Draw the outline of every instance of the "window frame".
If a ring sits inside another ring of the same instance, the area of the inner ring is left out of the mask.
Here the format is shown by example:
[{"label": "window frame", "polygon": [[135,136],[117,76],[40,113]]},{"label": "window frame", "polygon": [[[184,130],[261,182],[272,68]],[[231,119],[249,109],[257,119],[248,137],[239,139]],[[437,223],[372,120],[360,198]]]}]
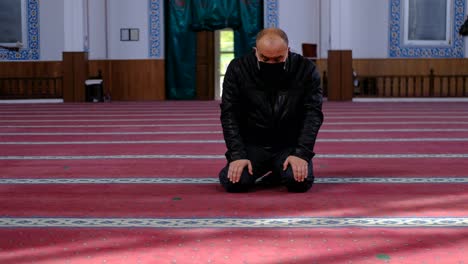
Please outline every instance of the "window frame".
[{"label": "window frame", "polygon": [[11,47],[13,48],[18,47],[18,44],[24,47],[28,46],[28,5],[27,0],[21,0],[21,28],[22,30],[20,43],[16,42],[0,42],[0,45],[6,47]]},{"label": "window frame", "polygon": [[403,19],[404,23],[403,34],[403,45],[420,46],[447,46],[451,45],[452,41],[452,27],[453,5],[453,0],[446,0],[446,25],[445,23],[446,29],[445,40],[410,40],[409,37],[409,6],[410,0],[403,0]]},{"label": "window frame", "polygon": [[226,29],[216,30],[215,33],[215,99],[218,100],[221,98],[222,92],[222,87],[221,78],[225,76],[225,73],[221,73],[220,71],[221,63],[221,55],[224,54],[231,54],[235,55],[234,50],[230,51],[221,51],[221,31],[232,31],[234,35],[233,29],[229,28],[224,28]]}]

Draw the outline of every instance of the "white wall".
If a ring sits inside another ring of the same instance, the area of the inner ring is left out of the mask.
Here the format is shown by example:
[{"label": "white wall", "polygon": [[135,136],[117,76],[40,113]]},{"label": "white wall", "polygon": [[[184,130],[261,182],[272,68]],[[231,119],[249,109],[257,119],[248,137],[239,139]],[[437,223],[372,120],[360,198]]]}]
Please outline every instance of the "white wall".
[{"label": "white wall", "polygon": [[353,58],[388,58],[389,24],[389,1],[361,0],[331,0],[331,49],[351,49],[353,53]]},{"label": "white wall", "polygon": [[279,28],[283,29],[288,35],[291,50],[302,55],[302,43],[320,43],[320,0],[278,0],[279,12]]},{"label": "white wall", "polygon": [[352,50],[353,54],[353,58],[387,58],[388,54],[388,31],[389,1],[361,0],[322,0],[321,10],[322,14],[321,42],[322,46],[320,50],[322,58],[326,58],[329,49],[336,50]]},{"label": "white wall", "polygon": [[[39,2],[40,18],[40,60],[62,60],[62,51],[83,51],[85,47],[85,36],[87,32],[89,38],[88,43],[89,59],[147,59],[149,52],[148,28],[149,30],[148,0],[87,0],[88,7],[86,11],[83,0],[48,0]],[[140,40],[135,42],[120,42],[120,28],[140,28]],[[106,3],[108,9],[106,22]],[[108,29],[106,36],[106,24]]]},{"label": "white wall", "polygon": [[[352,49],[354,58],[388,58],[389,10],[389,1],[359,0],[278,0],[279,10],[279,27],[283,29],[289,34],[291,50],[302,53],[300,45],[304,42],[319,43],[319,58],[326,58],[328,49]],[[149,46],[148,35],[148,0],[94,0],[89,0],[89,45],[90,59],[105,59],[108,51],[110,59],[148,59]],[[39,2],[40,26],[40,60],[61,60],[65,45],[64,13],[65,12],[64,0],[48,0]],[[140,42],[120,42],[120,27],[134,27],[140,29]],[[106,40],[106,28],[105,7],[106,1],[108,6],[108,44]],[[465,38],[465,58],[468,58],[468,38]],[[164,36],[161,36],[161,44],[164,44]],[[468,15],[468,3],[465,11]],[[161,17],[161,23],[165,19]]]},{"label": "white wall", "polygon": [[106,0],[88,0],[88,16],[89,46],[89,59],[107,59],[107,53],[106,20]]},{"label": "white wall", "polygon": [[[149,45],[148,32],[149,28],[148,7],[148,0],[107,0],[108,10],[108,45],[109,59],[148,59]],[[140,34],[139,41],[120,41],[120,28],[138,28]]]},{"label": "white wall", "polygon": [[327,56],[328,51],[331,47],[330,24],[331,20],[330,11],[330,1],[328,0],[320,0],[320,41],[318,47],[318,53],[319,58],[326,58]]},{"label": "white wall", "polygon": [[353,0],[353,5],[351,5],[351,19],[348,24],[348,35],[350,38],[350,43],[353,50],[353,57],[358,58],[388,58],[389,36],[389,17],[390,7],[388,1],[362,0]]},{"label": "white wall", "polygon": [[39,14],[40,28],[39,32],[40,36],[40,60],[51,61],[58,61],[62,60],[62,54],[65,44],[64,30],[63,26],[64,16],[64,4],[63,0],[48,0],[46,1],[39,1]]},{"label": "white wall", "polygon": [[63,27],[62,31],[64,32],[64,51],[69,52],[80,52],[84,51],[85,45],[84,41],[85,35],[85,23],[84,0],[64,0],[64,10],[63,12],[64,16]]},{"label": "white wall", "polygon": [[319,58],[326,58],[329,49],[349,49],[353,50],[353,57],[358,58],[386,58],[388,53],[388,27],[389,5],[388,1],[362,0],[279,0],[279,27],[285,30],[288,34],[291,44],[291,49],[302,54],[301,47],[302,42],[318,43]]},{"label": "white wall", "polygon": [[[388,58],[389,38],[390,5],[389,1],[363,0],[322,0],[321,12],[322,26],[321,30],[322,34],[320,51],[323,58],[327,57],[327,49],[351,49],[353,52],[353,58]],[[465,58],[468,58],[468,38],[465,38]],[[466,11],[468,14],[468,5],[466,5]]]}]

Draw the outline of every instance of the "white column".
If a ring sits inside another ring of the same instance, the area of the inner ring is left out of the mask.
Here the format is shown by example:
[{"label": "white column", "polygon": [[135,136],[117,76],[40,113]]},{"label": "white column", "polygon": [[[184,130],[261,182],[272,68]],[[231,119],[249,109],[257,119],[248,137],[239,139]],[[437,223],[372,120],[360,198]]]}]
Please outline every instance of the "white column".
[{"label": "white column", "polygon": [[352,29],[353,22],[352,5],[355,4],[354,1],[344,0],[330,0],[330,49],[339,50],[352,49],[353,27]]},{"label": "white column", "polygon": [[64,52],[71,52],[76,51],[81,52],[85,50],[85,29],[84,4],[84,0],[64,0]]},{"label": "white column", "polygon": [[86,0],[88,1],[89,43],[89,59],[107,59],[107,10],[106,12],[107,5],[106,0]]},{"label": "white column", "polygon": [[39,4],[40,16],[39,20],[40,24],[40,54],[41,60],[52,61],[58,61],[62,60],[62,53],[64,49],[64,27],[63,29],[64,15],[63,11],[64,9],[64,5],[63,0],[49,0],[45,1],[40,1]]},{"label": "white column", "polygon": [[318,49],[319,57],[320,58],[327,58],[331,43],[330,26],[331,11],[330,4],[330,0],[320,0],[319,4],[320,12],[320,29],[319,27],[320,41]]}]

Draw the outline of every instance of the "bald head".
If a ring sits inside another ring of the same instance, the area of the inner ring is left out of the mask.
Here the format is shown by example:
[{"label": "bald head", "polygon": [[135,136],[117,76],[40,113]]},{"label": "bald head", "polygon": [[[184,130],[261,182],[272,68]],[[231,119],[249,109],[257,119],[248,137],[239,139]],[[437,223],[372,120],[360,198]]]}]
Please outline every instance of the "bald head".
[{"label": "bald head", "polygon": [[261,42],[277,42],[275,41],[283,42],[287,46],[289,45],[288,40],[287,34],[282,30],[278,28],[267,28],[262,30],[257,34],[256,39],[256,45],[257,45]]},{"label": "bald head", "polygon": [[286,34],[283,30],[276,28],[268,28],[261,31],[257,34],[256,43],[256,53],[258,60],[263,62],[272,63],[282,62],[286,59],[288,51],[288,38]]}]

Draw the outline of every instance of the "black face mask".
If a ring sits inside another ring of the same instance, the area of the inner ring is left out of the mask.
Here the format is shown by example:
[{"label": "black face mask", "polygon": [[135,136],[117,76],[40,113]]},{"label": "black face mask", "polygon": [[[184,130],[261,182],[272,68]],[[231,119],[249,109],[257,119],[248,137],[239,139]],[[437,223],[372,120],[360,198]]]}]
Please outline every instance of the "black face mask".
[{"label": "black face mask", "polygon": [[260,72],[261,78],[265,81],[279,81],[284,79],[286,74],[285,62],[275,63],[270,63],[260,62],[259,60],[258,64]]}]

